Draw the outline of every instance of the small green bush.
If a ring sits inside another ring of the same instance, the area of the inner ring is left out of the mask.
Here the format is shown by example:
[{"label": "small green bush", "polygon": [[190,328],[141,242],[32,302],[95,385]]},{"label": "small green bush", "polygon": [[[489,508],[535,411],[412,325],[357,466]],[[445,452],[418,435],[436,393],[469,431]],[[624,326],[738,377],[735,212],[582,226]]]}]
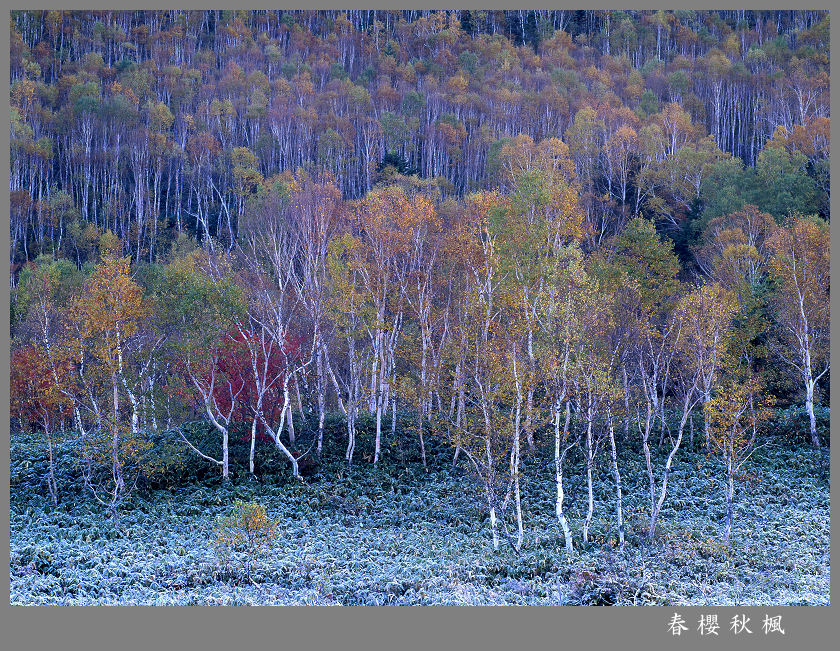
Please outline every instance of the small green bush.
[{"label": "small green bush", "polygon": [[218,517],[213,528],[214,536],[213,543],[217,558],[221,562],[227,562],[233,553],[243,554],[247,577],[250,581],[253,562],[259,557],[265,555],[279,536],[278,522],[268,518],[264,506],[253,502],[249,503],[236,500],[232,515]]}]

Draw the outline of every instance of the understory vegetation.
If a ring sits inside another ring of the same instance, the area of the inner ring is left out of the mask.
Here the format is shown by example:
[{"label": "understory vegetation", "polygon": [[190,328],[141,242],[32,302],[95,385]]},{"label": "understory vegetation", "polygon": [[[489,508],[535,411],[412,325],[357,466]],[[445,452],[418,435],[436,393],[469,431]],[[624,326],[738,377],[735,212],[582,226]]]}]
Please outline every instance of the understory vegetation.
[{"label": "understory vegetation", "polygon": [[[623,454],[627,546],[618,551],[612,501],[614,488],[608,463],[600,463],[595,477],[595,510],[588,544],[581,543],[568,555],[554,512],[553,465],[545,448],[522,460],[528,488],[523,494],[524,540],[520,553],[506,543],[494,552],[488,533],[488,517],[475,483],[465,476],[465,465],[450,469],[451,449],[433,442],[426,448],[434,470],[423,472],[415,437],[401,435],[384,443],[381,465],[359,464],[349,470],[343,462],[339,441],[324,447],[324,462],[300,482],[284,469],[267,443],[257,446],[257,475],[248,476],[246,443],[233,445],[233,479],[228,483],[161,437],[156,449],[172,452],[165,482],[145,485],[126,502],[118,530],[86,492],[67,490],[56,507],[41,486],[47,461],[25,436],[13,435],[11,454],[11,604],[267,605],[272,604],[371,605],[495,604],[572,605],[828,605],[830,584],[829,483],[823,453],[806,445],[782,444],[786,414],[781,414],[777,430],[754,455],[736,494],[737,515],[728,545],[721,536],[725,519],[721,464],[700,449],[683,451],[672,472],[672,495],[663,507],[656,539],[648,542],[643,455]],[[212,545],[217,518],[232,514],[236,500],[262,505],[268,517],[277,521],[277,537],[265,554],[253,560],[248,578],[242,553],[220,562]],[[587,502],[582,459],[571,455],[566,512],[577,544]],[[58,472],[69,480],[76,471],[68,460],[73,443],[67,440],[58,455]],[[362,458],[373,455],[372,437],[360,435],[359,452]],[[341,433],[344,423],[332,418],[327,432]]]}]

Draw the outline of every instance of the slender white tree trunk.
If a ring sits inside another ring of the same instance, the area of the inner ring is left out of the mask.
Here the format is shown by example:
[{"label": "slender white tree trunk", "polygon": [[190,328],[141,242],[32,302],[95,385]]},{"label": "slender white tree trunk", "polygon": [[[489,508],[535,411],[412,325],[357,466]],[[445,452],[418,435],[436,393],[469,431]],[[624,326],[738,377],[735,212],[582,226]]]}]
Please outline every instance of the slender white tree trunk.
[{"label": "slender white tree trunk", "polygon": [[653,539],[656,529],[657,519],[665,500],[673,460],[680,446],[686,423],[691,417],[690,401],[691,397],[691,393],[686,396],[683,407],[683,411],[676,440],[668,457],[665,466],[659,497],[652,510],[651,515],[648,535],[649,539]]},{"label": "slender white tree trunk", "polygon": [[495,479],[494,464],[490,442],[491,428],[489,414],[485,405],[483,410],[485,423],[485,451],[487,466],[487,476],[485,480],[485,487],[490,515],[490,519],[494,550],[498,550],[499,544],[495,503]]},{"label": "slender white tree trunk", "polygon": [[229,477],[229,433],[226,427],[223,431],[223,449],[222,470],[223,478],[228,481]]},{"label": "slender white tree trunk", "polygon": [[[556,514],[563,531],[566,551],[570,553],[573,551],[573,544],[571,532],[565,515],[563,506],[564,496],[562,463],[568,448],[564,449],[561,454],[560,413],[559,408],[555,407],[555,477],[557,492],[555,506]],[[566,401],[566,418],[563,433],[563,444],[568,435],[570,420],[570,405]]]},{"label": "slender white tree trunk", "polygon": [[497,521],[495,507],[491,504],[489,505],[491,529],[492,535],[493,547],[496,552],[499,548],[499,541],[497,525]]},{"label": "slender white tree trunk", "polygon": [[322,347],[319,340],[316,356],[318,392],[318,404],[319,414],[318,431],[317,454],[320,460],[323,443],[323,439],[325,418],[325,409],[327,385],[324,368]]},{"label": "slender white tree trunk", "polygon": [[255,445],[257,425],[257,419],[255,416],[252,421],[251,434],[250,440],[249,461],[249,471],[252,476],[255,471]]},{"label": "slender white tree trunk", "polygon": [[518,552],[521,548],[524,536],[521,503],[520,476],[519,475],[520,466],[521,436],[520,428],[521,424],[521,411],[523,399],[521,381],[517,371],[516,356],[516,352],[514,348],[513,355],[513,369],[516,383],[517,399],[513,425],[514,431],[514,436],[512,456],[511,470],[513,478],[517,525],[517,538],[516,551]]},{"label": "slender white tree trunk", "polygon": [[373,464],[377,465],[380,456],[381,442],[381,432],[382,410],[382,397],[381,394],[377,396],[376,409],[376,423],[375,446],[375,451]]},{"label": "slender white tree trunk", "polygon": [[730,455],[726,462],[727,470],[726,501],[726,517],[725,540],[729,540],[731,534],[734,517],[733,503],[734,493],[734,470],[733,461]]},{"label": "slender white tree trunk", "polygon": [[805,403],[806,411],[809,417],[810,429],[810,433],[812,444],[819,449],[821,445],[817,432],[816,425],[816,421],[814,409],[814,387],[815,383],[810,378],[806,378],[805,385],[806,398]]},{"label": "slender white tree trunk", "polygon": [[[461,422],[465,407],[465,397],[463,380],[460,375],[460,361],[456,367],[456,377],[455,381],[457,384],[457,399],[456,422],[456,430],[460,431]],[[460,452],[460,444],[458,444],[453,457],[452,466],[456,466],[458,457]]]},{"label": "slender white tree trunk", "polygon": [[585,543],[589,541],[588,535],[590,526],[594,511],[593,479],[592,474],[594,459],[592,423],[593,414],[592,399],[590,394],[587,413],[586,448],[586,466],[587,478],[588,500],[588,508],[582,531],[582,536]]},{"label": "slender white tree trunk", "polygon": [[46,432],[48,445],[49,459],[49,472],[48,483],[51,497],[54,505],[58,504],[59,493],[55,475],[55,469],[54,448],[52,438],[48,430]]},{"label": "slender white tree trunk", "polygon": [[[289,397],[287,395],[285,400],[287,413],[287,426],[290,445],[294,446],[296,438],[295,429],[293,421],[293,412],[291,406]],[[288,390],[286,388],[286,392],[288,395]]]},{"label": "slender white tree trunk", "polygon": [[616,493],[616,507],[619,549],[624,548],[624,530],[622,500],[622,487],[621,478],[617,462],[617,453],[614,434],[614,429],[612,415],[608,408],[607,414],[609,435],[610,439],[613,471],[615,479]]},{"label": "slender white tree trunk", "polygon": [[535,452],[535,444],[533,436],[533,416],[534,376],[536,372],[536,361],[533,349],[533,330],[529,325],[528,336],[528,353],[530,380],[527,394],[526,415],[526,422],[525,427],[528,446],[531,452]]},{"label": "slender white tree trunk", "polygon": [[297,460],[288,448],[284,445],[280,439],[284,426],[285,415],[290,412],[290,397],[288,389],[288,383],[289,379],[288,376],[284,378],[284,403],[281,412],[281,420],[275,432],[260,411],[259,415],[260,419],[266,430],[273,440],[277,448],[285,455],[292,465],[294,477],[300,479],[299,466]]},{"label": "slender white tree trunk", "polygon": [[652,415],[650,405],[648,405],[645,427],[642,437],[643,447],[645,456],[646,466],[649,482],[650,501],[651,513],[653,513],[655,506],[655,479],[653,470],[649,442],[650,431],[652,424]]},{"label": "slender white tree trunk", "polygon": [[377,348],[374,353],[375,360],[374,367],[376,389],[375,396],[376,425],[375,446],[375,450],[373,464],[377,465],[380,457],[383,404],[384,377],[385,369],[383,334],[378,332],[377,337]]}]

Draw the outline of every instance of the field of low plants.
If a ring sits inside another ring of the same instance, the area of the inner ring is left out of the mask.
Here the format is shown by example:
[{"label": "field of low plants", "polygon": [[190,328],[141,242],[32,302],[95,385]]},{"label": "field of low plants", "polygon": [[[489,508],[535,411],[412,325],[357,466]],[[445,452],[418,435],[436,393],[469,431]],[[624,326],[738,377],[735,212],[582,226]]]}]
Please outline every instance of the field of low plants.
[{"label": "field of low plants", "polygon": [[[11,452],[11,604],[78,605],[119,604],[168,605],[505,605],[829,605],[830,552],[829,476],[825,456],[809,447],[771,440],[754,454],[737,488],[735,526],[730,544],[723,544],[723,472],[716,459],[697,451],[680,450],[656,540],[646,542],[647,488],[642,455],[625,449],[623,467],[627,545],[617,551],[612,478],[606,458],[599,465],[592,541],[584,546],[579,533],[587,502],[581,459],[570,455],[567,465],[568,510],[575,539],[575,553],[566,555],[554,510],[553,463],[548,448],[526,458],[523,503],[526,536],[521,555],[504,542],[497,553],[492,550],[487,516],[477,486],[463,468],[450,470],[451,449],[429,443],[430,467],[441,469],[424,473],[409,433],[388,444],[381,466],[374,469],[361,442],[357,465],[349,471],[341,461],[340,423],[333,422],[322,465],[312,468],[304,481],[295,481],[267,443],[259,451],[257,477],[249,478],[239,457],[236,475],[228,484],[169,440],[171,469],[163,482],[142,485],[122,507],[120,527],[114,530],[106,512],[83,491],[71,461],[72,441],[65,442],[58,460],[62,489],[62,502],[54,508],[45,487],[46,459],[41,449],[27,437],[13,433]],[[230,515],[236,502],[260,504],[277,531],[267,548],[250,562],[241,549],[221,558],[215,548],[219,518]]]}]

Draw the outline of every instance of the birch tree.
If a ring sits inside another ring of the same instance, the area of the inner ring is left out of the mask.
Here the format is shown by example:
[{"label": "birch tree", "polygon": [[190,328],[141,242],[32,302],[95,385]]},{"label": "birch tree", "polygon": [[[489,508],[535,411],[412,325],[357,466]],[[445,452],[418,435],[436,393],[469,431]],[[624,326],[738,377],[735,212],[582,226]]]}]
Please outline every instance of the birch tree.
[{"label": "birch tree", "polygon": [[[150,443],[140,430],[138,414],[139,396],[132,392],[128,377],[134,365],[140,363],[143,357],[141,349],[147,344],[141,325],[150,316],[149,307],[143,300],[141,287],[130,277],[130,260],[119,256],[120,242],[112,235],[103,241],[103,260],[88,280],[81,294],[76,296],[68,309],[69,326],[63,346],[70,360],[76,394],[76,401],[83,414],[77,425],[83,444],[83,475],[85,484],[97,502],[109,509],[114,527],[119,527],[118,506],[134,487],[144,467]],[[91,424],[86,430],[83,420]]]},{"label": "birch tree", "polygon": [[757,434],[761,425],[769,416],[768,407],[771,401],[761,397],[760,387],[754,376],[743,378],[730,376],[713,399],[704,405],[711,427],[711,444],[718,453],[726,473],[726,481],[724,487],[726,514],[724,537],[727,542],[731,536],[734,519],[734,506],[735,480],[740,470],[758,448],[757,441]]},{"label": "birch tree", "polygon": [[828,224],[817,218],[795,217],[773,234],[768,243],[771,251],[770,268],[777,285],[773,303],[773,312],[783,344],[777,348],[778,356],[799,376],[805,395],[805,410],[809,417],[811,443],[818,448],[821,444],[817,431],[814,404],[818,383],[830,371],[830,242]]},{"label": "birch tree", "polygon": [[187,383],[197,398],[205,417],[221,438],[221,449],[218,457],[201,449],[190,440],[182,427],[178,429],[180,437],[193,453],[218,467],[224,480],[230,477],[229,447],[230,441],[230,429],[245,399],[245,376],[247,370],[241,346],[234,336],[236,323],[244,312],[245,304],[241,291],[235,286],[230,261],[226,256],[203,251],[197,251],[169,265],[166,271],[166,281],[160,302],[164,317],[177,332],[170,340],[169,346],[174,368],[180,369],[187,378]]},{"label": "birch tree", "polygon": [[564,479],[563,464],[569,451],[578,444],[579,436],[570,437],[572,393],[572,353],[581,330],[582,308],[585,304],[584,296],[588,289],[588,279],[582,266],[583,257],[579,248],[571,246],[558,251],[553,267],[548,269],[545,297],[539,312],[540,334],[537,343],[538,356],[546,379],[546,393],[550,397],[554,434],[554,463],[556,492],[555,503],[555,512],[564,535],[566,552],[572,552],[573,540],[564,505]]}]

